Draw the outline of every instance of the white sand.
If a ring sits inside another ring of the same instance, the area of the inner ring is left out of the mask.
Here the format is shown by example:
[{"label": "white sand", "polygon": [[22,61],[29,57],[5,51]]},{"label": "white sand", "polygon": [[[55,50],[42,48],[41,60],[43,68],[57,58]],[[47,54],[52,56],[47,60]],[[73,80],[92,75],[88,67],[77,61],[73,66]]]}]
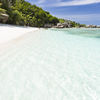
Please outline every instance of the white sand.
[{"label": "white sand", "polygon": [[9,41],[17,38],[21,36],[26,33],[38,30],[38,28],[29,27],[17,26],[8,25],[4,24],[0,24],[0,44],[5,43]]},{"label": "white sand", "polygon": [[[7,47],[9,48],[4,49],[5,51],[6,52],[0,50],[0,100],[100,100],[100,39],[98,38],[92,38],[69,34],[69,32],[75,32],[75,30],[70,29],[69,31],[53,30],[43,30],[35,32],[35,35],[34,32],[33,32],[24,36],[20,39],[20,41],[15,42],[11,42],[11,45]],[[94,32],[95,34],[95,31],[91,31],[91,33]],[[81,31],[86,31],[85,29]],[[78,31],[79,29],[76,30],[77,32]]]}]

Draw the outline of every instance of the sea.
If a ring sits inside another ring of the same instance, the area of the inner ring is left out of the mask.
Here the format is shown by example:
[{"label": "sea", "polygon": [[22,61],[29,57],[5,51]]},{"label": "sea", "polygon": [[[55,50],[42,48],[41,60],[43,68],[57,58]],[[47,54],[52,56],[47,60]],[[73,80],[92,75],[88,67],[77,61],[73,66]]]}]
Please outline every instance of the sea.
[{"label": "sea", "polygon": [[1,51],[0,49],[0,100],[100,100],[100,29],[98,28],[74,28],[56,29],[52,28],[50,29],[41,29],[37,31],[28,33],[23,36],[19,38],[9,42],[8,44],[4,44],[5,46],[4,45]]}]

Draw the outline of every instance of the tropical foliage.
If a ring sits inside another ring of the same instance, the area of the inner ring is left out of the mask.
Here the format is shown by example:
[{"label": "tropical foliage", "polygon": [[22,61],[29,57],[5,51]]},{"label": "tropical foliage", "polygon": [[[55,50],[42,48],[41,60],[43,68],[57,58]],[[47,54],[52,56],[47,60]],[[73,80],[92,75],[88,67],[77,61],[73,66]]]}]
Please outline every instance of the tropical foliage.
[{"label": "tropical foliage", "polygon": [[9,14],[9,18],[7,23],[21,25],[26,25],[31,26],[42,27],[46,24],[54,24],[54,25],[58,23],[59,21],[59,19],[53,16],[48,12],[44,11],[43,9],[36,6],[37,5],[32,5],[29,3],[23,0],[0,0],[0,1],[2,4],[2,8],[6,9],[7,11],[8,16]]},{"label": "tropical foliage", "polygon": [[1,9],[2,4],[0,2],[0,15],[2,13],[6,13],[6,10],[2,8]]},{"label": "tropical foliage", "polygon": [[[61,23],[63,23],[67,21],[68,20],[62,19],[60,19],[51,15],[49,12],[45,11],[41,8],[36,6],[37,5],[33,5],[28,2],[27,2],[24,0],[0,0],[0,2],[1,4],[2,2],[2,6],[0,3],[0,8],[0,12],[5,13],[7,13],[9,16],[7,23],[9,24],[22,25],[31,26],[40,27],[44,27],[45,24],[50,24],[55,25],[60,22]],[[74,27],[80,26],[80,25],[80,24],[73,21],[70,21],[71,26]],[[83,25],[81,25],[81,26],[85,26]]]}]

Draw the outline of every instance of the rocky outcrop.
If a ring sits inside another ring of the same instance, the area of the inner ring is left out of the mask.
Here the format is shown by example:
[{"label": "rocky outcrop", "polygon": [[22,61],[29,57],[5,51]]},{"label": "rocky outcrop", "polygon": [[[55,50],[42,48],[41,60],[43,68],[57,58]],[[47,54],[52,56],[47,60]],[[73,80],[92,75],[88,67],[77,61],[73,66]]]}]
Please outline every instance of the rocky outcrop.
[{"label": "rocky outcrop", "polygon": [[100,28],[100,26],[94,25],[87,25],[86,28]]},{"label": "rocky outcrop", "polygon": [[72,26],[70,22],[65,22],[63,23],[58,23],[56,27],[59,28],[71,28]]},{"label": "rocky outcrop", "polygon": [[9,15],[1,13],[0,14],[0,22],[5,23],[7,22]]},{"label": "rocky outcrop", "polygon": [[55,25],[51,24],[46,24],[45,23],[44,28],[51,28]]}]

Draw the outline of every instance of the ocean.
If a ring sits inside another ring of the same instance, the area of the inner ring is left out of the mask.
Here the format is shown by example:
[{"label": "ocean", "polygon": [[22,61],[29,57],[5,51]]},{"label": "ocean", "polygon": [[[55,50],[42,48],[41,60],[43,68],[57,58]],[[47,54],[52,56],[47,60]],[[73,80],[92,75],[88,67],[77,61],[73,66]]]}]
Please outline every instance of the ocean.
[{"label": "ocean", "polygon": [[7,45],[4,49],[5,50],[0,51],[0,99],[3,100],[100,100],[100,29],[90,28],[91,29],[85,28],[71,28],[69,29],[41,29],[38,31],[27,34],[22,37],[12,41],[8,44],[4,44]]}]

